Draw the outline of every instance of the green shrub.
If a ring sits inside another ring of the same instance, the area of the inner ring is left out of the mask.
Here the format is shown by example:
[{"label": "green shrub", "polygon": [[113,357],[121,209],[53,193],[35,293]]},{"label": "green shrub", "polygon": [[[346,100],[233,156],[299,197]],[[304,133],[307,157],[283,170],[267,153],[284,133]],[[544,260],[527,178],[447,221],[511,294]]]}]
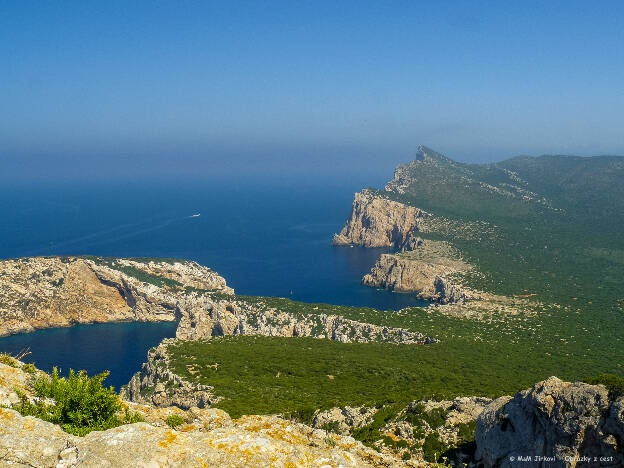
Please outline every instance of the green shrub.
[{"label": "green shrub", "polygon": [[28,373],[33,374],[35,373],[37,369],[36,368],[33,363],[30,363],[23,365],[22,368],[23,371]]},{"label": "green shrub", "polygon": [[82,436],[94,430],[104,430],[127,423],[137,422],[141,420],[140,416],[123,409],[121,402],[115,393],[113,387],[107,388],[102,386],[102,381],[108,376],[108,372],[104,372],[93,377],[89,378],[84,371],[75,372],[71,368],[67,378],[60,377],[56,367],[49,379],[44,376],[36,378],[31,385],[34,393],[37,397],[54,399],[54,403],[48,404],[41,401],[32,404],[25,395],[18,393],[21,402],[12,407],[25,416],[31,415],[52,423],[60,425],[65,431],[75,435]]},{"label": "green shrub", "polygon": [[311,424],[313,420],[316,413],[316,409],[308,407],[309,408],[302,408],[291,412],[286,414],[285,417],[304,424]]},{"label": "green shrub", "polygon": [[423,456],[425,460],[433,463],[438,461],[442,455],[448,448],[444,443],[439,440],[439,436],[437,432],[432,432],[427,435],[423,444],[422,451],[423,449]]},{"label": "green shrub", "polygon": [[326,423],[321,427],[324,430],[329,432],[340,433],[340,425],[339,421],[334,420]]},{"label": "green shrub", "polygon": [[624,395],[624,379],[615,375],[611,374],[602,374],[585,380],[585,382],[589,384],[596,385],[600,384],[605,386],[608,390],[610,399],[616,399]]},{"label": "green shrub", "polygon": [[167,417],[165,421],[168,426],[172,428],[179,426],[185,422],[184,418],[178,415],[171,415]]},{"label": "green shrub", "polygon": [[0,353],[0,363],[13,367],[17,366],[15,359],[8,354],[6,353]]},{"label": "green shrub", "polygon": [[475,437],[476,425],[476,421],[471,421],[468,423],[461,423],[457,424],[458,432],[458,438],[460,443],[471,442],[469,441],[474,441]]}]

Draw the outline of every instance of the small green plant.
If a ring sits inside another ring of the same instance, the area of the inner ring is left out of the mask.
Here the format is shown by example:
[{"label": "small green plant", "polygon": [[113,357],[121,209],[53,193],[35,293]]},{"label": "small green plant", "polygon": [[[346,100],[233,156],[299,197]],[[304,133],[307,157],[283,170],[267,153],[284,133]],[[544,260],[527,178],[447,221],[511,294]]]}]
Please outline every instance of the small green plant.
[{"label": "small green plant", "polygon": [[172,428],[175,428],[180,425],[186,422],[185,421],[181,416],[176,414],[177,415],[171,415],[167,417],[165,421],[168,426]]},{"label": "small green plant", "polygon": [[71,368],[67,378],[59,376],[58,368],[54,367],[51,377],[42,376],[35,378],[31,385],[34,393],[38,398],[51,398],[55,402],[51,404],[40,401],[33,404],[23,393],[17,393],[21,401],[12,407],[24,416],[31,415],[52,423],[60,425],[65,431],[75,435],[82,436],[94,430],[104,430],[123,424],[137,422],[141,420],[140,416],[123,408],[121,402],[115,393],[113,387],[107,388],[102,386],[103,381],[108,375],[108,371],[89,378],[85,371],[76,372]]},{"label": "small green plant", "polygon": [[29,363],[22,366],[22,370],[30,374],[34,374],[37,370],[33,363]]},{"label": "small green plant", "polygon": [[442,455],[448,448],[444,443],[440,441],[438,432],[432,432],[427,435],[423,444],[422,451],[423,449],[423,457],[425,460],[433,463],[438,462]]},{"label": "small green plant", "polygon": [[295,410],[285,415],[287,418],[305,424],[311,424],[316,413],[316,409],[312,408],[300,408],[302,409]]},{"label": "small green plant", "polygon": [[339,421],[336,420],[325,423],[321,428],[324,430],[328,432],[339,433],[340,431],[340,425]]},{"label": "small green plant", "polygon": [[458,432],[458,438],[460,443],[464,443],[474,441],[475,437],[476,425],[476,421],[471,421],[468,423],[461,423],[457,424]]},{"label": "small green plant", "polygon": [[0,353],[0,363],[13,367],[17,367],[16,361],[13,357],[6,353]]}]

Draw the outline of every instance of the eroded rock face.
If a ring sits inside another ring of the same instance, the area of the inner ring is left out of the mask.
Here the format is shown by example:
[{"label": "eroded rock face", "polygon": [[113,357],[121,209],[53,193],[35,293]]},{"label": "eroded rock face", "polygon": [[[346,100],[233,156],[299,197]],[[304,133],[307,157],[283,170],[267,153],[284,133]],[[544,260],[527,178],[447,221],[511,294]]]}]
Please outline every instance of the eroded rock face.
[{"label": "eroded rock face", "polygon": [[314,313],[313,305],[309,305],[310,311],[305,315],[295,315],[274,307],[266,306],[259,297],[257,303],[249,303],[234,296],[226,298],[190,295],[177,303],[177,314],[179,321],[176,338],[186,340],[208,339],[215,336],[234,335],[256,335],[290,337],[302,336],[328,339],[343,342],[362,342],[381,341],[402,344],[428,344],[437,341],[420,333],[401,328],[394,328],[355,321],[336,315]]},{"label": "eroded rock face", "polygon": [[327,429],[342,435],[349,435],[354,430],[362,427],[371,423],[375,414],[377,409],[364,406],[356,407],[347,406],[343,408],[334,407],[328,410],[322,411],[316,414],[312,422],[312,426],[316,428]]},{"label": "eroded rock face", "polygon": [[410,206],[375,195],[372,191],[366,189],[361,192],[355,194],[352,211],[350,216],[341,232],[334,235],[333,245],[357,245],[367,247],[392,247],[401,248],[406,242],[411,231],[418,231],[421,220],[429,215],[420,209]]},{"label": "eroded rock face", "polygon": [[120,394],[125,400],[161,407],[175,406],[183,409],[189,409],[193,407],[203,408],[222,400],[213,393],[213,387],[187,381],[170,370],[167,348],[169,344],[173,343],[175,339],[165,339],[158,347],[150,349],[148,353],[148,360],[142,365],[142,369],[133,376],[128,384],[121,389]]},{"label": "eroded rock face", "polygon": [[[502,397],[496,400],[483,411],[478,419],[476,432],[477,456],[487,467],[540,466],[535,456],[548,457],[546,467],[587,467],[594,466],[617,467],[624,466],[624,427],[624,398],[613,401],[609,400],[607,389],[603,386],[564,382],[555,377],[538,383],[532,388],[518,393],[513,397]],[[533,457],[528,464],[524,457]]]},{"label": "eroded rock face", "polygon": [[382,254],[368,274],[363,277],[362,284],[373,287],[380,287],[399,292],[413,292],[418,294],[421,298],[442,304],[455,303],[461,303],[470,297],[469,292],[448,279],[449,275],[469,270],[470,266],[462,261],[454,250],[447,243],[414,238],[414,249],[400,254]]},{"label": "eroded rock face", "polygon": [[229,294],[234,291],[227,286],[223,278],[210,269],[189,261],[138,261],[127,259],[112,259],[69,257],[39,257],[0,261],[0,336],[31,331],[42,328],[68,326],[75,324],[127,321],[172,321],[175,317],[175,307],[179,296],[183,295],[185,287],[215,290]]}]

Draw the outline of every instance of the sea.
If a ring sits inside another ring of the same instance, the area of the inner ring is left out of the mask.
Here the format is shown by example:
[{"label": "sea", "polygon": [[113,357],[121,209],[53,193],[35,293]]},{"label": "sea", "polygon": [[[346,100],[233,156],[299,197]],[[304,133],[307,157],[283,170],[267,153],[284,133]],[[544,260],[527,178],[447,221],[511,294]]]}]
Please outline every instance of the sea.
[{"label": "sea", "polygon": [[[363,286],[359,281],[386,249],[369,249],[331,245],[332,236],[342,228],[350,212],[354,193],[370,183],[355,177],[331,178],[207,178],[188,180],[127,181],[14,184],[0,187],[0,258],[48,255],[93,255],[123,257],[162,257],[194,260],[217,271],[238,294],[287,297],[302,302],[372,307],[384,310],[397,310],[406,306],[427,304],[413,295],[396,293]],[[70,328],[51,329],[0,338],[0,352],[29,352],[23,359],[48,372],[56,365],[65,373],[69,368],[86,370],[89,374],[110,371],[105,383],[117,388],[126,383],[146,359],[148,349],[167,337],[175,336],[175,323],[115,323],[74,326]]]}]

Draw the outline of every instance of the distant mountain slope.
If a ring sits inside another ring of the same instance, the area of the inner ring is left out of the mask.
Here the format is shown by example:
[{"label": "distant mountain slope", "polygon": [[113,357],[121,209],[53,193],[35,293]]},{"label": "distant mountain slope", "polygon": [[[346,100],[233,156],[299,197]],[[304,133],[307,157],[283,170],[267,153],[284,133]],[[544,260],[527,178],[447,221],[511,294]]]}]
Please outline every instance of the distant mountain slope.
[{"label": "distant mountain slope", "polygon": [[[447,242],[459,252],[463,260],[474,267],[461,274],[461,283],[471,289],[512,297],[528,296],[549,303],[594,306],[599,303],[610,308],[620,301],[624,275],[624,241],[621,235],[624,224],[624,157],[612,156],[583,157],[563,156],[518,157],[492,164],[470,164],[457,162],[427,147],[420,146],[413,161],[398,166],[384,190],[367,190],[372,196],[419,208],[431,215],[428,225],[403,235],[417,245],[416,237],[426,240]],[[372,285],[383,285],[389,282],[378,270]],[[393,273],[396,278],[407,274],[407,268]],[[385,262],[396,270],[397,263]],[[377,265],[377,270],[384,269],[383,265]]]},{"label": "distant mountain slope", "polygon": [[386,191],[394,193],[426,210],[438,211],[442,215],[457,216],[464,218],[498,217],[505,218],[523,216],[534,217],[544,212],[558,212],[565,211],[568,216],[585,217],[595,220],[604,220],[613,216],[621,219],[624,215],[624,157],[612,156],[603,156],[587,158],[571,156],[518,157],[492,164],[469,164],[456,162],[424,146],[420,146],[415,159],[408,163],[397,167],[393,178],[386,186]]}]

